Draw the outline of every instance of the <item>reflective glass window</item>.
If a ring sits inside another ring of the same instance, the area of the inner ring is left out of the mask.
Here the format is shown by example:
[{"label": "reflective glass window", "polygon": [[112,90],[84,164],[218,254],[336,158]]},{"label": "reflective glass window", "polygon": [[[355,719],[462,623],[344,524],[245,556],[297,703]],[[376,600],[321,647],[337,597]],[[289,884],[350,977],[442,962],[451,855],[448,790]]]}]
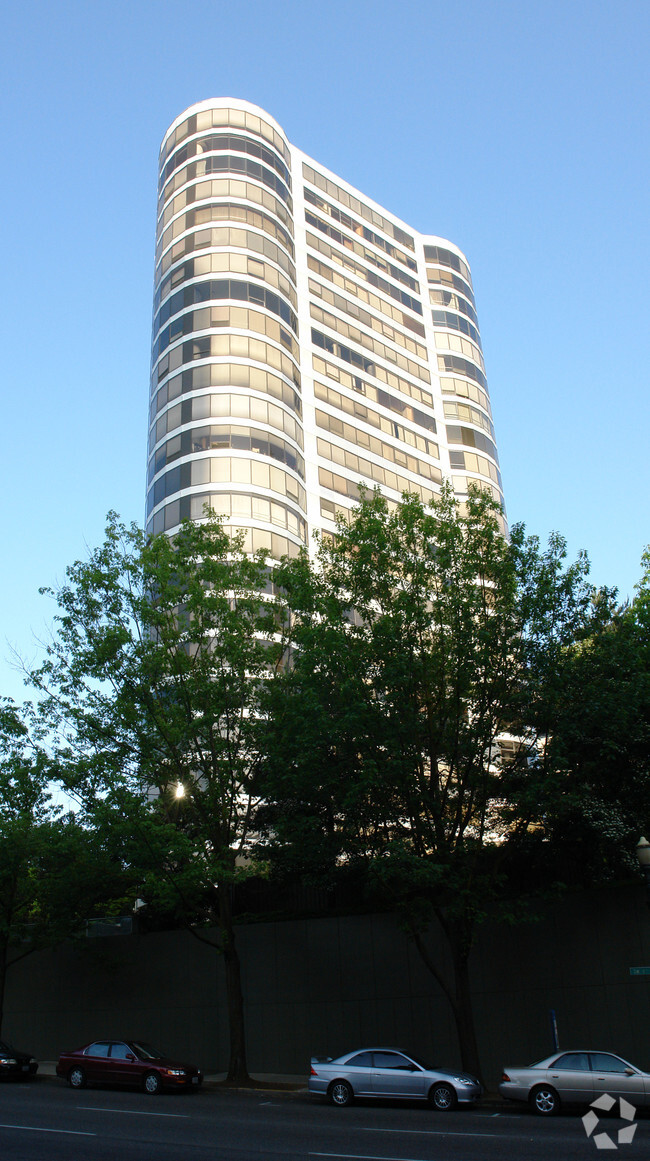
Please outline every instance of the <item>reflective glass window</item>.
[{"label": "reflective glass window", "polygon": [[438,355],[437,358],[439,370],[453,372],[464,375],[478,382],[485,388],[487,388],[487,380],[480,368],[467,360],[454,355]]},{"label": "reflective glass window", "polygon": [[467,315],[478,328],[478,320],[473,306],[462,296],[445,289],[429,289],[429,299],[432,304],[450,307],[454,310]]},{"label": "reflective glass window", "polygon": [[[250,274],[278,290],[296,309],[297,297],[293,283],[271,263],[244,253],[224,251],[205,255],[185,262],[174,270],[164,281],[154,299],[154,310],[157,314],[161,301],[164,309],[167,304],[163,302],[171,292],[183,283],[192,282],[202,275],[213,273],[229,273]],[[235,233],[244,234],[244,238],[234,244],[246,244],[246,231],[225,231],[224,234]],[[278,247],[267,240],[266,245],[279,253]],[[283,255],[285,267],[292,265]],[[252,236],[263,242],[259,235]],[[177,289],[176,294],[183,293]]]},{"label": "reflective glass window", "polygon": [[[263,187],[243,181],[237,181],[230,179],[220,179],[200,183],[194,188],[195,196],[194,201],[204,199],[209,203],[181,213],[164,229],[159,224],[159,234],[156,247],[156,264],[160,261],[162,254],[172,242],[189,229],[207,224],[215,220],[223,220],[223,214],[219,212],[219,204],[210,199],[235,198],[254,203],[251,208],[254,212],[256,205],[262,206],[277,217],[289,233],[292,229],[292,218],[284,204]],[[174,199],[173,212],[183,209],[178,199]],[[167,218],[167,210],[162,217]]]},{"label": "reflective glass window", "polygon": [[222,108],[215,108],[205,110],[186,119],[166,139],[161,148],[159,162],[161,167],[176,145],[195,133],[204,131],[208,129],[229,126],[240,128],[256,134],[272,144],[285,161],[290,162],[290,152],[281,135],[270,125],[257,116],[241,110]]},{"label": "reflective glass window", "polygon": [[475,306],[475,298],[470,284],[450,270],[446,269],[427,267],[427,279],[430,284],[440,284],[452,287],[459,291],[469,299],[471,303]]},{"label": "reflective glass window", "polygon": [[559,1057],[552,1066],[553,1069],[580,1071],[589,1071],[590,1067],[588,1054],[584,1052],[567,1053]]},{"label": "reflective glass window", "polygon": [[432,320],[435,326],[441,326],[460,331],[468,335],[480,346],[481,343],[480,336],[477,329],[471,321],[463,315],[459,315],[449,311],[432,310]]},{"label": "reflective glass window", "polygon": [[[367,261],[390,273],[395,278],[415,291],[419,291],[419,285],[413,277],[392,264],[385,259],[359,242],[355,238],[351,238],[344,234],[337,228],[325,222],[316,215],[306,209],[305,214],[306,222],[348,249],[362,257]],[[409,264],[409,268],[416,269],[415,264]]]},{"label": "reflective glass window", "polygon": [[[360,306],[356,298],[351,300],[324,287],[314,280],[309,279],[309,290],[312,295],[333,306],[342,313],[348,314],[370,329],[374,330],[405,349],[410,351],[423,360],[427,360],[427,349],[410,336],[377,318]],[[384,305],[378,298],[374,304],[384,313],[392,312],[393,308],[386,304],[387,310],[383,310]],[[399,321],[402,322],[401,311]]]},{"label": "reflective glass window", "polygon": [[[320,260],[310,256],[308,256],[308,269],[339,286],[355,298],[368,303],[423,337],[425,333],[423,324],[403,312],[337,271],[333,270]],[[353,269],[353,273],[359,273],[369,284],[377,287],[421,316],[424,309],[419,301],[353,260],[341,263],[347,269]],[[333,251],[331,247],[326,248]]]},{"label": "reflective glass window", "polygon": [[466,446],[478,448],[491,456],[498,461],[498,457],[496,447],[489,437],[481,432],[463,426],[447,425],[447,437],[450,444],[462,444]]},{"label": "reflective glass window", "polygon": [[[292,185],[288,167],[269,147],[253,141],[243,136],[232,134],[216,134],[197,138],[176,150],[161,169],[159,180],[159,188],[161,189],[173,171],[186,162],[189,158],[228,151],[247,154],[252,157],[257,158],[276,171],[288,188]],[[246,164],[245,158],[235,158],[242,164]]]},{"label": "reflective glass window", "polygon": [[417,264],[414,258],[404,253],[385,239],[310,190],[305,186],[304,191],[305,201],[315,207],[352,232],[386,252],[392,257],[412,270],[417,270]]},{"label": "reflective glass window", "polygon": [[590,1053],[591,1065],[593,1071],[624,1074],[630,1066],[623,1060],[612,1054],[606,1053]]},{"label": "reflective glass window", "polygon": [[133,1056],[134,1054],[127,1044],[123,1042],[112,1042],[110,1054],[112,1060],[113,1059],[126,1060],[129,1055]]},{"label": "reflective glass window", "polygon": [[[253,302],[278,315],[297,333],[297,317],[289,305],[277,294],[263,286],[233,279],[213,279],[208,281],[192,283],[176,292],[163,304],[154,320],[153,331],[154,336],[170,317],[194,304],[225,299],[231,299]],[[160,350],[164,350],[177,333],[187,333],[195,329],[203,329],[202,319],[195,328],[193,318],[191,324],[177,320],[164,332],[166,340],[160,337]]]},{"label": "reflective glass window", "polygon": [[492,423],[488,416],[478,409],[467,404],[461,403],[454,401],[444,401],[444,412],[446,418],[464,420],[481,427],[486,430],[493,440],[495,437],[494,428]]},{"label": "reflective glass window", "polygon": [[397,1053],[387,1052],[373,1052],[374,1062],[374,1067],[378,1069],[398,1069],[404,1071],[413,1071],[413,1064],[402,1055]]},{"label": "reflective glass window", "polygon": [[[316,409],[316,422],[318,427],[331,432],[352,443],[362,444],[378,456],[400,465],[417,474],[438,480],[440,476],[439,470],[414,456],[408,454],[404,448],[397,448],[356,427],[318,409]],[[407,442],[406,437],[411,436],[411,446],[417,446],[419,450],[435,458],[439,458],[439,448],[435,442],[424,437],[418,437],[395,423],[389,433]]]},{"label": "reflective glass window", "polygon": [[[310,308],[311,317],[316,321],[339,333],[344,337],[376,354],[380,357],[413,375],[427,383],[431,382],[430,372],[424,367],[403,355],[392,347],[387,346],[364,332],[340,319],[313,303]],[[318,345],[322,345],[321,340],[325,340],[325,349],[330,350],[334,353],[333,345],[340,346],[327,337],[312,329],[312,340]],[[356,365],[365,365],[365,359],[362,364]]]},{"label": "reflective glass window", "polygon": [[[357,375],[352,374],[314,354],[312,364],[315,371],[352,390],[395,410],[400,410],[408,405]],[[429,392],[390,371],[377,367],[373,374],[392,388],[428,407],[433,409],[433,398]]]},{"label": "reflective glass window", "polygon": [[471,399],[482,407],[487,414],[491,416],[491,410],[489,398],[486,392],[476,384],[463,379],[459,379],[455,377],[447,377],[441,376],[440,380],[441,388],[443,394],[459,396],[466,399]]},{"label": "reflective glass window", "polygon": [[425,245],[424,249],[425,261],[430,262],[449,267],[461,273],[467,282],[471,284],[471,277],[466,263],[456,254],[442,247]]},{"label": "reflective glass window", "polygon": [[[294,246],[292,238],[288,231],[271,216],[253,208],[227,202],[220,202],[202,208],[203,223],[196,222],[196,211],[191,210],[175,223],[174,238],[199,224],[206,225],[213,221],[240,222],[250,225],[276,239],[293,258]],[[211,229],[202,229],[176,242],[163,261],[164,270],[184,255],[211,245],[216,246],[222,244],[220,231],[218,227]],[[158,249],[162,252],[172,239],[164,237],[171,232],[166,230]],[[251,241],[249,232],[247,241]],[[158,253],[157,262],[161,258]]]},{"label": "reflective glass window", "polygon": [[303,174],[304,178],[361,216],[379,227],[401,244],[414,251],[414,240],[412,236],[387,219],[381,214],[364,203],[303,162]]},{"label": "reflective glass window", "polygon": [[[298,357],[298,346],[292,334],[275,320],[250,310],[227,307],[211,307],[209,313],[193,312],[183,315],[162,332],[152,350],[152,360],[155,365],[157,357],[165,352],[166,346],[174,342],[176,338],[190,333],[195,329],[213,329],[220,327],[254,331],[282,344],[294,357]],[[157,372],[159,380],[186,363],[222,355],[232,354],[238,357],[246,357],[243,348],[251,342],[243,336],[214,334],[194,337],[173,351],[164,359],[160,359]],[[268,361],[273,367],[280,368],[279,355],[275,358],[269,357]],[[201,317],[201,327],[195,324],[195,313]],[[238,348],[237,339],[242,340]]]}]

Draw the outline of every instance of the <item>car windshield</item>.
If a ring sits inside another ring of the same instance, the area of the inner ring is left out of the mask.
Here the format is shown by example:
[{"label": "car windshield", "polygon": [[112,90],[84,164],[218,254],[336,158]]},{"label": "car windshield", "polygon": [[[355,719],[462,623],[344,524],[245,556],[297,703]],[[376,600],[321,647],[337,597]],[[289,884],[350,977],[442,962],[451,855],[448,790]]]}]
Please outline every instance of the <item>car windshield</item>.
[{"label": "car windshield", "polygon": [[15,1049],[6,1042],[0,1040],[0,1052],[8,1053],[10,1054],[15,1053]]},{"label": "car windshield", "polygon": [[164,1059],[164,1054],[160,1053],[156,1048],[145,1042],[129,1042],[129,1045],[141,1060],[157,1060]]}]

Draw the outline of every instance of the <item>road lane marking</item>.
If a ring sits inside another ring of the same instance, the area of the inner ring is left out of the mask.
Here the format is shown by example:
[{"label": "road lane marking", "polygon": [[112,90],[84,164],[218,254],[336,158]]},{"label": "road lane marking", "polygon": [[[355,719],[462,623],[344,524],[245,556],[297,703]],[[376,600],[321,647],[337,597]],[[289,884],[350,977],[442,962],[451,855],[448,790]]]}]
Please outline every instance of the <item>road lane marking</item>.
[{"label": "road lane marking", "polygon": [[[492,1139],[500,1135],[489,1133],[456,1131],[442,1130],[419,1130],[407,1128],[386,1128],[359,1126],[361,1131],[388,1133],[393,1133],[423,1135],[435,1135],[469,1137],[487,1137]],[[504,1134],[499,1136],[511,1138]]]},{"label": "road lane marking", "polygon": [[349,1161],[421,1161],[421,1159],[408,1158],[402,1157],[389,1157],[385,1155],[363,1155],[347,1153],[342,1154],[338,1153],[310,1152],[307,1156],[312,1157],[345,1158]]},{"label": "road lane marking", "polygon": [[0,1128],[15,1129],[24,1131],[28,1131],[74,1135],[96,1136],[97,1134],[93,1132],[84,1132],[69,1130],[43,1128],[31,1126],[8,1124],[0,1124]]},{"label": "road lane marking", "polygon": [[421,1159],[402,1157],[392,1157],[384,1155],[365,1155],[346,1153],[340,1153],[310,1152],[307,1156],[312,1157],[334,1158],[345,1159],[348,1161],[421,1161]]},{"label": "road lane marking", "polygon": [[169,1117],[180,1119],[189,1119],[189,1114],[177,1114],[159,1113],[151,1111],[132,1110],[128,1110],[109,1108],[94,1106],[76,1106],[78,1110],[93,1111],[98,1111],[108,1113],[119,1113],[123,1115],[139,1115],[146,1116]]}]

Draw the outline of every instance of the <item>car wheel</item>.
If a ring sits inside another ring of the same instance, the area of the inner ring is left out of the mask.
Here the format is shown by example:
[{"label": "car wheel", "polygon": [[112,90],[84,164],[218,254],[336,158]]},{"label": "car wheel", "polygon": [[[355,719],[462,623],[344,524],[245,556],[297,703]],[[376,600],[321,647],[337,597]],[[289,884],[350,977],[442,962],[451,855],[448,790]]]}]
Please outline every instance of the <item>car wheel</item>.
[{"label": "car wheel", "polygon": [[430,1105],[438,1111],[451,1111],[457,1106],[457,1095],[455,1089],[450,1085],[443,1082],[432,1087],[429,1093],[428,1097]]},{"label": "car wheel", "polygon": [[68,1084],[74,1089],[81,1089],[85,1087],[86,1083],[86,1076],[84,1070],[79,1067],[73,1067],[68,1074]]},{"label": "car wheel", "polygon": [[558,1112],[560,1107],[560,1100],[558,1094],[552,1086],[544,1085],[540,1085],[533,1089],[529,1097],[529,1101],[534,1111],[541,1115],[550,1116]]},{"label": "car wheel", "polygon": [[143,1087],[145,1092],[150,1095],[157,1095],[161,1090],[162,1086],[160,1078],[156,1073],[151,1072],[146,1074],[143,1083]]},{"label": "car wheel", "polygon": [[336,1080],[330,1085],[328,1091],[328,1096],[332,1104],[340,1107],[344,1107],[350,1104],[353,1099],[353,1091],[350,1085],[344,1080]]}]

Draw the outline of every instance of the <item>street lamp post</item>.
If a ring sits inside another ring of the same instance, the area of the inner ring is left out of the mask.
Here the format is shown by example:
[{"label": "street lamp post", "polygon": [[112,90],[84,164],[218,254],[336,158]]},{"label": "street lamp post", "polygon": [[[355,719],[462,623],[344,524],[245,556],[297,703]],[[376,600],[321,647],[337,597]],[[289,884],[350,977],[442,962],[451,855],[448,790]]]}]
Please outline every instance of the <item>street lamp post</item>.
[{"label": "street lamp post", "polygon": [[650,908],[650,843],[642,836],[636,846],[636,850],[637,858],[645,879],[646,889],[646,903]]}]

